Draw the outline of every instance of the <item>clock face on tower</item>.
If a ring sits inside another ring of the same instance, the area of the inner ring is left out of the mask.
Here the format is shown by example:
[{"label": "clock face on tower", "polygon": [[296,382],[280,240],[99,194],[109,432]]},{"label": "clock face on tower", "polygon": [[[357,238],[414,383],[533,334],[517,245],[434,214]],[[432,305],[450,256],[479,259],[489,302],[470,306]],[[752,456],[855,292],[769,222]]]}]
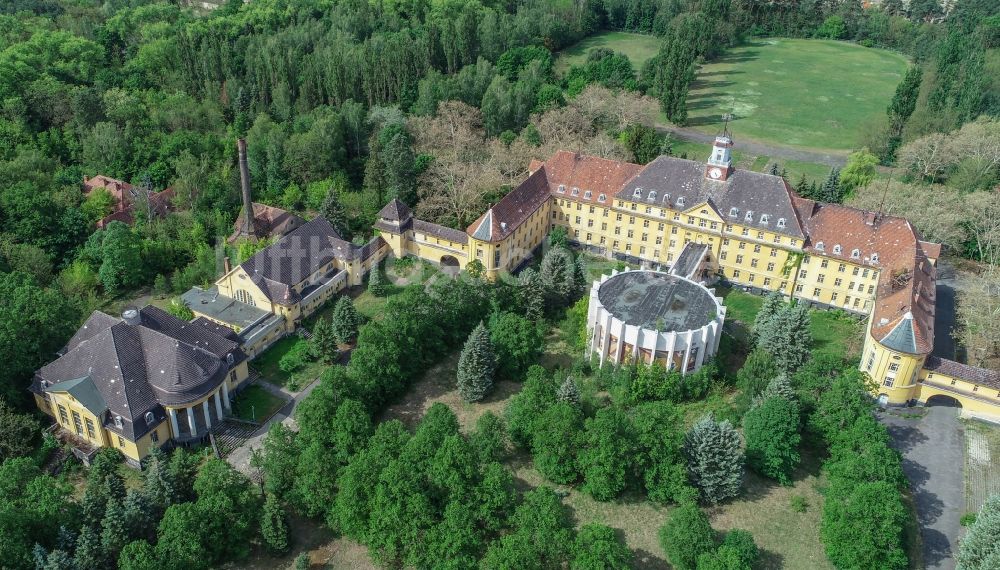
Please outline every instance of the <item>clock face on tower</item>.
[{"label": "clock face on tower", "polygon": [[713,179],[718,179],[722,176],[722,172],[721,169],[717,168],[712,168],[709,172],[709,176]]}]

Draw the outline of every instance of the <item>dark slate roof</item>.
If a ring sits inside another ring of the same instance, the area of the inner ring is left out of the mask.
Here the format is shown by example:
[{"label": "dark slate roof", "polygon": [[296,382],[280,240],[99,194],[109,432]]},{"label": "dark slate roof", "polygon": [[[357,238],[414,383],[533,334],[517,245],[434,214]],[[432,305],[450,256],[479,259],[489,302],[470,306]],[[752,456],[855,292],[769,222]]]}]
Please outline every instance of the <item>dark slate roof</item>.
[{"label": "dark slate roof", "polygon": [[413,224],[413,229],[433,236],[453,242],[465,244],[468,242],[468,235],[463,231],[457,230],[422,220],[414,219]]},{"label": "dark slate roof", "polygon": [[477,220],[467,228],[467,232],[475,238],[482,241],[497,242],[502,240],[549,200],[549,188],[544,167],[533,173],[520,185],[505,196]]},{"label": "dark slate roof", "polygon": [[[726,181],[709,180],[704,174],[705,166],[703,162],[664,156],[660,156],[648,165],[636,176],[627,182],[617,194],[617,198],[684,211],[704,202],[709,202],[726,222],[770,231],[801,238],[805,235],[798,221],[792,198],[792,192],[781,177],[742,169],[734,170]],[[777,221],[783,217],[785,221],[785,228],[777,228]],[[769,217],[767,223],[761,222],[763,213]],[[747,211],[752,213],[752,220],[746,220]],[[728,215],[733,208],[737,208],[735,216]]]},{"label": "dark slate roof", "polygon": [[73,336],[68,343],[60,353],[63,354],[74,348],[82,342],[88,340],[97,334],[109,328],[121,320],[99,311],[94,311],[77,332]]},{"label": "dark slate roof", "polygon": [[670,274],[686,278],[689,278],[704,258],[709,249],[708,244],[700,244],[693,242],[687,242],[671,269]]},{"label": "dark slate roof", "polygon": [[280,304],[294,304],[299,298],[292,288],[335,259],[350,261],[362,257],[364,248],[343,240],[325,217],[317,217],[284,236],[273,244],[262,250],[245,262],[241,266],[269,299]]},{"label": "dark slate roof", "polygon": [[[80,382],[66,385],[67,381],[89,378],[106,405],[107,410],[103,419],[105,427],[134,441],[165,419],[164,405],[184,404],[202,397],[216,389],[230,370],[228,355],[234,355],[233,364],[245,358],[236,343],[205,328],[180,320],[155,307],[148,306],[139,311],[140,324],[132,325],[108,315],[93,315],[87,320],[88,324],[111,323],[95,334],[88,331],[87,338],[76,343],[62,356],[37,371],[32,391],[56,390],[61,385],[80,390]],[[121,416],[122,428],[116,427],[115,416]],[[153,414],[153,422],[146,422],[146,412]]]},{"label": "dark slate roof", "polygon": [[646,329],[656,329],[662,332],[684,332],[704,326],[712,320],[717,309],[717,301],[709,291],[689,280],[659,272],[638,270],[620,273],[605,280],[598,289],[598,298],[601,304],[617,318],[629,325],[636,325]]},{"label": "dark slate roof", "polygon": [[931,355],[927,358],[923,367],[932,372],[941,374],[978,384],[1000,389],[1000,373],[992,370],[980,368]]},{"label": "dark slate roof", "polygon": [[205,329],[212,333],[223,337],[235,343],[238,343],[240,339],[238,334],[233,329],[229,327],[200,316],[191,321],[191,324]]},{"label": "dark slate roof", "polygon": [[359,249],[358,256],[363,261],[368,259],[373,255],[381,248],[387,244],[380,236],[376,236]]},{"label": "dark slate roof", "polygon": [[397,221],[404,221],[412,216],[412,214],[408,206],[397,198],[394,198],[378,212],[378,217],[385,219]]}]

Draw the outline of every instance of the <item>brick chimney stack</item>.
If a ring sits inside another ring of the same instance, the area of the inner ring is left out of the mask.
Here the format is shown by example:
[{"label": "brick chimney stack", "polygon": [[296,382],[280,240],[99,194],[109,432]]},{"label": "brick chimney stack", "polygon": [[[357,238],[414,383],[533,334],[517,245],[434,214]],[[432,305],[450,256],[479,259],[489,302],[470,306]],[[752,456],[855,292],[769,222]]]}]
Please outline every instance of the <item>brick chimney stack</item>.
[{"label": "brick chimney stack", "polygon": [[250,176],[247,159],[246,140],[240,137],[237,141],[242,194],[243,205],[244,214],[245,218],[241,233],[242,237],[255,237],[254,218],[253,204],[251,199]]}]

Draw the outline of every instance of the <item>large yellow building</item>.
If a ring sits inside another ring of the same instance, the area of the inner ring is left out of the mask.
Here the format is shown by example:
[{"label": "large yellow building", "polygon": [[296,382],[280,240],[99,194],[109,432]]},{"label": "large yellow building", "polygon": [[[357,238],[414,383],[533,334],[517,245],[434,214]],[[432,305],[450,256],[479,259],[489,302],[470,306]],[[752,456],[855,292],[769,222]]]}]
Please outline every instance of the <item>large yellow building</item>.
[{"label": "large yellow building", "polygon": [[906,219],[798,197],[780,176],[735,169],[731,159],[732,139],[726,133],[715,140],[710,158],[704,162],[662,156],[644,166],[560,151],[545,161],[531,161],[528,178],[462,232],[417,220],[403,204],[395,202],[383,209],[376,227],[397,257],[412,255],[437,263],[463,266],[477,258],[491,277],[518,269],[554,228],[563,227],[574,245],[597,254],[656,269],[671,268],[686,249],[703,252],[701,280],[720,279],[756,293],[776,291],[818,308],[836,308],[869,318],[861,368],[873,382],[873,394],[885,405],[924,403],[933,396],[949,395],[971,412],[1000,416],[1000,380],[995,373],[932,357],[936,264],[941,245],[922,241]]},{"label": "large yellow building", "polygon": [[37,371],[31,388],[39,408],[54,418],[58,425],[73,438],[75,451],[86,461],[100,447],[118,448],[130,464],[137,465],[151,450],[165,445],[201,441],[216,422],[221,422],[230,406],[230,398],[248,378],[247,360],[234,335],[203,319],[185,322],[153,306],[126,310],[120,319],[95,310],[55,360]]}]

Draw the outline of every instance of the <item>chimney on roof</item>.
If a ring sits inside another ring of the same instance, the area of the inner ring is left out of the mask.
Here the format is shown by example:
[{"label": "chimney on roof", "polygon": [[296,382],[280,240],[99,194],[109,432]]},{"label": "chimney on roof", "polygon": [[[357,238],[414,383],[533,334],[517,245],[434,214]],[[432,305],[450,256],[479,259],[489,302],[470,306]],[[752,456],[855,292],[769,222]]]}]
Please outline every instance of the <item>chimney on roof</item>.
[{"label": "chimney on roof", "polygon": [[251,199],[250,176],[247,159],[246,140],[240,137],[237,142],[243,204],[244,208],[244,222],[241,234],[242,237],[252,237],[256,236],[254,225],[254,216],[253,207]]},{"label": "chimney on roof", "polygon": [[124,310],[121,315],[122,320],[128,325],[137,326],[141,323],[141,319],[140,314],[138,310],[130,307]]},{"label": "chimney on roof", "polygon": [[227,275],[231,270],[231,263],[230,258],[229,256],[225,256],[223,260],[224,264],[224,271]]}]

